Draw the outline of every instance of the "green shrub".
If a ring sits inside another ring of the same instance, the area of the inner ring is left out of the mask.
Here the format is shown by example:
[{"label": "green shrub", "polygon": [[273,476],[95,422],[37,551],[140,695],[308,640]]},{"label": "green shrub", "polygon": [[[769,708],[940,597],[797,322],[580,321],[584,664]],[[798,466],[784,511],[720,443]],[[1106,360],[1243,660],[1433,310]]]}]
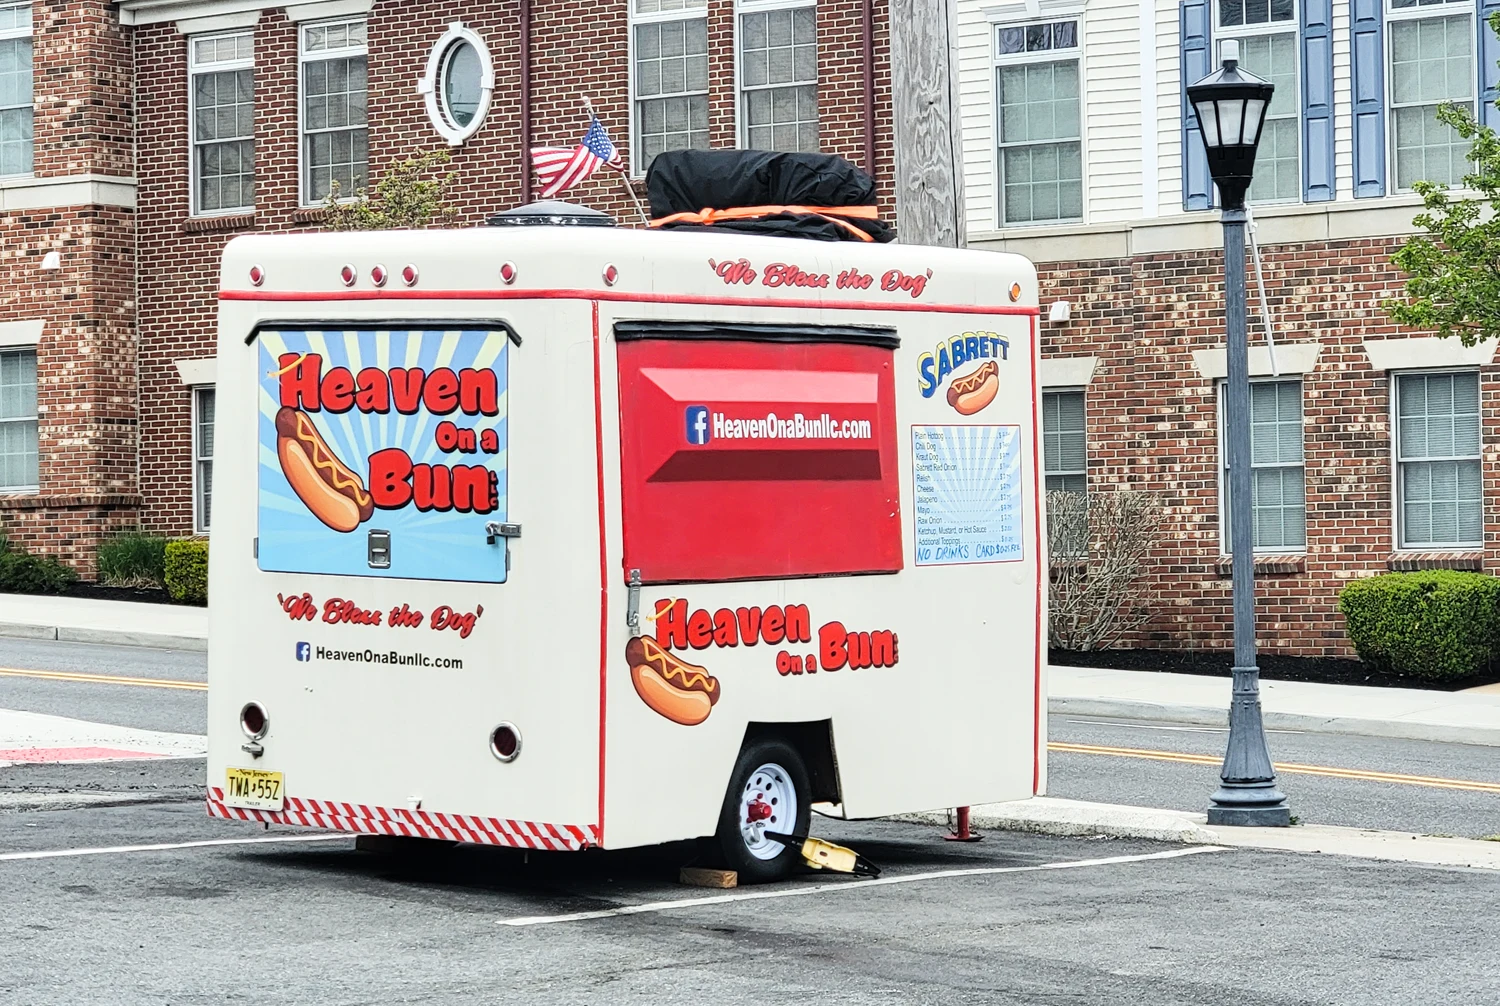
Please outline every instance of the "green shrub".
[{"label": "green shrub", "polygon": [[169,595],[174,600],[184,603],[202,605],[207,604],[208,584],[208,553],[209,543],[207,539],[188,539],[167,542],[165,548],[164,582]]},{"label": "green shrub", "polygon": [[16,549],[8,548],[0,553],[0,592],[25,593],[63,593],[78,577],[73,569],[50,557],[35,556]]},{"label": "green shrub", "polygon": [[98,548],[98,569],[101,582],[115,586],[148,586],[160,588],[165,584],[165,559],[167,538],[136,532],[128,532],[104,541]]},{"label": "green shrub", "polygon": [[1341,591],[1339,601],[1349,637],[1360,657],[1384,672],[1430,681],[1455,681],[1475,675],[1489,667],[1500,645],[1500,578],[1473,572],[1436,570],[1387,574],[1353,581]]}]

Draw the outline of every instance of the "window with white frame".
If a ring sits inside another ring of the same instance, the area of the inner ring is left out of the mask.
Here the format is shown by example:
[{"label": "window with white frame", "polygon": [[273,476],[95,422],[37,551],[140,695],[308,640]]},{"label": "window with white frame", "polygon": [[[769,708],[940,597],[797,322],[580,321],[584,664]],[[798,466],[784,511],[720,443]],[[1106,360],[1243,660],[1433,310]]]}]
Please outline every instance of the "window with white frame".
[{"label": "window with white frame", "polygon": [[193,388],[194,403],[193,414],[193,451],[195,502],[195,524],[198,533],[210,531],[215,421],[215,389],[212,385]]},{"label": "window with white frame", "polygon": [[33,169],[33,76],[32,3],[7,4],[0,0],[0,176],[30,174]]},{"label": "window with white frame", "polygon": [[196,214],[211,214],[251,209],[254,204],[254,158],[253,33],[244,32],[234,34],[191,38],[189,51],[192,211]]},{"label": "window with white frame", "polygon": [[1455,130],[1435,119],[1438,106],[1448,101],[1473,109],[1476,84],[1475,47],[1475,3],[1470,0],[1387,0],[1391,133],[1396,189],[1409,191],[1418,180],[1458,184],[1468,169],[1467,153],[1469,146]]},{"label": "window with white frame", "polygon": [[[1252,381],[1250,388],[1253,548],[1266,551],[1299,551],[1305,548],[1305,474],[1304,470],[1302,388],[1300,380]],[[1230,476],[1227,450],[1221,437],[1223,549],[1228,553],[1230,544]],[[1221,398],[1221,417],[1227,415],[1226,402]]]},{"label": "window with white frame", "polygon": [[1399,543],[1404,548],[1481,546],[1483,535],[1479,374],[1474,371],[1445,372],[1400,374],[1395,377],[1396,446]]},{"label": "window with white frame", "polygon": [[1085,492],[1087,465],[1084,395],[1082,390],[1049,391],[1043,393],[1043,443],[1045,486],[1046,491]]},{"label": "window with white frame", "polygon": [[38,483],[38,425],[36,355],[35,349],[0,349],[0,492],[37,489]]},{"label": "window with white frame", "polygon": [[1302,191],[1300,164],[1300,90],[1298,84],[1298,30],[1294,0],[1219,0],[1217,25],[1224,38],[1238,40],[1241,66],[1276,85],[1271,105],[1265,120],[1249,197],[1253,204],[1300,200]]},{"label": "window with white frame", "polygon": [[632,82],[635,104],[636,169],[644,172],[656,155],[666,150],[705,149],[709,146],[708,121],[708,57],[706,0],[632,0],[633,37]]},{"label": "window with white frame", "polygon": [[779,6],[768,9],[757,3],[754,9],[742,10],[739,16],[739,65],[744,143],[747,148],[799,152],[819,151],[819,128],[817,94],[816,5]]},{"label": "window with white frame", "polygon": [[997,26],[995,35],[998,182],[1001,194],[999,220],[1000,226],[1082,219],[1083,199],[1080,99],[1079,21],[1069,20],[1036,24]]},{"label": "window with white frame", "polygon": [[367,131],[367,68],[366,23],[363,19],[302,25],[300,35],[303,204],[320,204],[336,186],[340,197],[351,197],[366,185],[368,172]]}]

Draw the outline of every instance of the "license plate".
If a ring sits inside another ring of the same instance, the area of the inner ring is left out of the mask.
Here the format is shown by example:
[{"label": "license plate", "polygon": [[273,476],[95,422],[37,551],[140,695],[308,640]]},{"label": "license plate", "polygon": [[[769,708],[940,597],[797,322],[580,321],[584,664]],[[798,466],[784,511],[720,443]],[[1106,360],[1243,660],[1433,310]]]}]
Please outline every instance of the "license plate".
[{"label": "license plate", "polygon": [[226,769],[225,804],[230,807],[274,811],[284,810],[284,782],[283,773],[230,767]]}]

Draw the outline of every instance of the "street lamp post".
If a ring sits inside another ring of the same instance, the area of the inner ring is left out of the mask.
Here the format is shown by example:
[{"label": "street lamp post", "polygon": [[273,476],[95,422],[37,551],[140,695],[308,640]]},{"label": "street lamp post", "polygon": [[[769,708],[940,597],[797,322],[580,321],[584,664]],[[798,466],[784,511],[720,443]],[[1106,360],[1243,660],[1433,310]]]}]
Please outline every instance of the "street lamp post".
[{"label": "street lamp post", "polygon": [[1222,43],[1222,67],[1186,89],[1197,116],[1210,172],[1220,195],[1224,233],[1227,371],[1226,437],[1229,466],[1229,522],[1231,534],[1234,662],[1229,737],[1218,790],[1213,794],[1207,816],[1209,825],[1289,826],[1290,810],[1277,786],[1263,727],[1254,631],[1252,485],[1245,262],[1245,196],[1251,181],[1257,149],[1275,85],[1238,68],[1238,42]]}]

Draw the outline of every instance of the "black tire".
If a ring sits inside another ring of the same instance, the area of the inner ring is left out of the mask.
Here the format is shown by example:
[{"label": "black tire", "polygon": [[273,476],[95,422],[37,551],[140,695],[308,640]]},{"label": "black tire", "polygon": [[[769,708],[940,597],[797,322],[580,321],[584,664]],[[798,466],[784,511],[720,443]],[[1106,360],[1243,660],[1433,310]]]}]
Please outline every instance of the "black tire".
[{"label": "black tire", "polygon": [[768,833],[806,835],[809,826],[811,811],[811,793],[808,773],[802,758],[795,748],[780,738],[764,737],[747,742],[740,752],[729,783],[716,834],[716,840],[726,868],[736,871],[740,883],[763,883],[786,879],[801,863],[800,846],[781,842],[781,850],[770,858],[760,858],[752,852],[742,834],[739,821],[742,795],[754,781],[753,774],[764,766],[779,766],[784,773],[783,783],[789,783],[796,799],[796,810],[790,825],[780,820],[767,822]]}]

